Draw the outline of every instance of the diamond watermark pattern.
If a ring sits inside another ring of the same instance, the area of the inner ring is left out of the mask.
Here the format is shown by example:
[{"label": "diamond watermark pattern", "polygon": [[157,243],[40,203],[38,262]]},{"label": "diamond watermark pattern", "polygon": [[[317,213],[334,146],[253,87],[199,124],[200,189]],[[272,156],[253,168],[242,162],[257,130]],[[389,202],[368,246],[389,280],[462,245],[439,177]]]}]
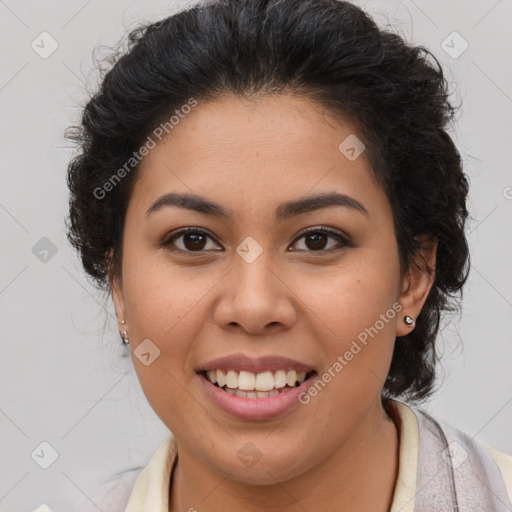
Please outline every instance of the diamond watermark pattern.
[{"label": "diamond watermark pattern", "polygon": [[339,150],[348,160],[353,161],[357,159],[365,150],[365,145],[355,134],[351,134],[342,141],[338,147]]},{"label": "diamond watermark pattern", "polygon": [[456,59],[460,57],[467,49],[469,47],[468,43],[458,32],[454,31],[446,37],[442,42],[441,47],[451,58]]},{"label": "diamond watermark pattern", "polygon": [[261,459],[262,455],[261,451],[252,443],[248,442],[237,452],[237,456],[246,467],[252,467]]},{"label": "diamond watermark pattern", "polygon": [[34,51],[43,59],[49,58],[57,49],[59,45],[57,41],[47,32],[43,31],[32,41],[31,46]]},{"label": "diamond watermark pattern", "polygon": [[251,263],[255,261],[259,257],[263,251],[263,249],[257,242],[254,238],[249,236],[244,239],[239,245],[236,249],[236,251],[247,263]]},{"label": "diamond watermark pattern", "polygon": [[47,469],[56,461],[59,456],[58,452],[51,446],[48,442],[44,441],[35,448],[31,454],[31,458],[43,469]]},{"label": "diamond watermark pattern", "polygon": [[140,343],[134,351],[134,355],[145,365],[148,366],[152,364],[160,355],[160,349],[149,339],[145,339]]},{"label": "diamond watermark pattern", "polygon": [[467,451],[458,443],[454,441],[450,443],[446,449],[442,453],[442,457],[445,462],[455,469],[459,467],[468,457]]},{"label": "diamond watermark pattern", "polygon": [[42,237],[32,248],[32,252],[41,262],[46,263],[51,260],[58,250],[57,247],[50,239],[46,237]]}]

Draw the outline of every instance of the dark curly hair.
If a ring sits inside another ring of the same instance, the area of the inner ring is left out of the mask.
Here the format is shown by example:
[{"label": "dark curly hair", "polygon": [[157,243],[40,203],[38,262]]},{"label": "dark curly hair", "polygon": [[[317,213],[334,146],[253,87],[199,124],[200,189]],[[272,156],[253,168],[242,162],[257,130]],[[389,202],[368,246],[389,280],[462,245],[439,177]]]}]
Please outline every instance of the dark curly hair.
[{"label": "dark curly hair", "polygon": [[[380,28],[362,9],[344,0],[209,0],[160,21],[137,28],[128,34],[124,51],[118,45],[107,60],[109,66],[98,91],[84,107],[80,126],[69,127],[67,136],[80,150],[68,166],[67,182],[70,190],[69,217],[66,221],[68,241],[79,251],[83,267],[99,289],[109,292],[111,275],[121,275],[122,237],[126,209],[137,175],[137,165],[106,193],[98,193],[118,169],[122,169],[155,128],[191,99],[204,102],[224,94],[242,95],[291,93],[314,101],[353,123],[364,143],[374,177],[385,190],[392,208],[403,278],[412,264],[422,265],[426,272],[432,272],[419,257],[419,243],[414,237],[425,232],[438,238],[434,282],[412,333],[396,338],[392,362],[382,395],[384,399],[401,397],[416,403],[433,394],[438,358],[435,342],[443,311],[458,311],[457,292],[461,293],[469,272],[469,251],[464,229],[467,216],[466,202],[469,186],[458,150],[445,130],[457,110],[449,103],[448,85],[438,60],[425,47],[408,45],[398,34]],[[111,248],[114,254],[112,261],[106,256]]]}]

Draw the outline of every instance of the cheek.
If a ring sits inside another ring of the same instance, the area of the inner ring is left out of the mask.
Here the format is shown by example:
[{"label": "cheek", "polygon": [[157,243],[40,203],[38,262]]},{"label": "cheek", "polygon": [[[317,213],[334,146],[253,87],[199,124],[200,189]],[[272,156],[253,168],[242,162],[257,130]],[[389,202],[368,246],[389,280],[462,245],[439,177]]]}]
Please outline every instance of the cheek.
[{"label": "cheek", "polygon": [[123,275],[125,297],[127,304],[127,314],[130,318],[132,326],[138,331],[141,336],[154,337],[162,342],[172,336],[173,332],[182,327],[183,319],[194,314],[194,308],[212,285],[207,282],[212,279],[206,279],[194,268],[188,268],[171,263],[160,250],[152,249],[145,250],[132,248],[130,255],[124,262]]},{"label": "cheek", "polygon": [[[190,361],[194,353],[194,341],[200,338],[200,329],[204,326],[203,316],[199,322],[198,317],[205,314],[200,300],[211,287],[207,282],[198,282],[190,277],[186,270],[142,258],[133,258],[126,263],[124,284],[125,296],[130,323],[130,337],[135,342],[131,344],[133,364],[141,386],[148,402],[165,424],[169,425],[171,420],[168,416],[172,414],[179,418],[187,415],[187,407],[191,406],[188,395],[183,393],[183,388],[192,377]],[[146,366],[140,357],[142,346],[145,342],[149,352],[155,350],[152,344],[158,348],[156,352],[157,356],[151,364]]]},{"label": "cheek", "polygon": [[303,275],[295,284],[294,288],[305,306],[305,315],[317,317],[318,322],[328,334],[336,338],[345,340],[356,336],[367,327],[374,325],[382,315],[387,313],[391,316],[396,313],[392,306],[397,298],[396,289],[396,284],[398,277],[392,267],[373,265],[365,265],[359,262],[357,266],[334,267],[320,279],[316,276],[310,274],[306,279]]},{"label": "cheek", "polygon": [[[388,260],[389,264],[378,264],[376,257],[372,257],[367,253],[367,258],[358,258],[357,263],[335,268],[326,277],[325,281],[311,276],[296,286],[297,293],[305,304],[304,313],[309,319],[307,323],[315,329],[313,336],[318,342],[326,357],[327,363],[325,370],[344,377],[334,379],[344,389],[354,389],[356,396],[361,391],[382,385],[389,370],[396,333],[395,328],[400,308],[396,293],[396,283],[398,279],[398,267],[392,258]],[[333,390],[337,388],[335,383]]]},{"label": "cheek", "polygon": [[[183,386],[196,376],[190,371],[194,362],[198,360],[196,349],[196,341],[202,338],[201,331],[209,321],[208,294],[214,287],[216,281],[214,272],[205,273],[191,267],[187,268],[172,265],[164,258],[152,258],[134,257],[127,261],[123,274],[125,277],[125,296],[130,324],[130,338],[135,338],[132,347],[132,357],[139,380],[149,402],[158,413],[161,403],[164,411],[172,402],[172,411],[182,407]],[[137,350],[137,345],[147,338],[158,347],[159,355],[151,365],[147,367],[138,360],[137,355],[141,349]]]}]

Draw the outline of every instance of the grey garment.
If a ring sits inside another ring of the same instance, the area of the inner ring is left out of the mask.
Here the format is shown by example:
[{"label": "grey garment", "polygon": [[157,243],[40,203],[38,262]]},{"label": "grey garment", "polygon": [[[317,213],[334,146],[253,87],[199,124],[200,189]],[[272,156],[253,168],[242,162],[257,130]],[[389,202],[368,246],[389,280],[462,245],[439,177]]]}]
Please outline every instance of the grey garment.
[{"label": "grey garment", "polygon": [[424,410],[411,408],[418,419],[419,435],[418,473],[414,512],[512,512],[512,504],[509,500],[505,483],[498,465],[482,443],[463,432],[442,421],[437,421]]}]

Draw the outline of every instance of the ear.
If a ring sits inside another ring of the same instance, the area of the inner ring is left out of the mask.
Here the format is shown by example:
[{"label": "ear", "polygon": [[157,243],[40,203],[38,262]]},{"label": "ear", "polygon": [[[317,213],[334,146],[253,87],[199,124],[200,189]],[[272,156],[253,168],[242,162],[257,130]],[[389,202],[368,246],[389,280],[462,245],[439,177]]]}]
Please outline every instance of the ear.
[{"label": "ear", "polygon": [[119,277],[115,273],[113,269],[113,259],[114,254],[113,249],[110,249],[107,255],[107,260],[108,276],[117,318],[118,320],[118,329],[121,331],[126,329],[126,325],[121,323],[125,318],[125,311],[124,296],[122,288],[122,283]]},{"label": "ear", "polygon": [[413,327],[406,325],[402,318],[407,315],[411,316],[414,321],[418,317],[426,300],[435,278],[436,256],[438,241],[437,237],[431,235],[424,234],[413,237],[420,243],[414,260],[409,267],[408,272],[403,280],[401,293],[399,301],[402,306],[401,316],[397,326],[396,333],[397,336],[404,336],[410,333]]}]

